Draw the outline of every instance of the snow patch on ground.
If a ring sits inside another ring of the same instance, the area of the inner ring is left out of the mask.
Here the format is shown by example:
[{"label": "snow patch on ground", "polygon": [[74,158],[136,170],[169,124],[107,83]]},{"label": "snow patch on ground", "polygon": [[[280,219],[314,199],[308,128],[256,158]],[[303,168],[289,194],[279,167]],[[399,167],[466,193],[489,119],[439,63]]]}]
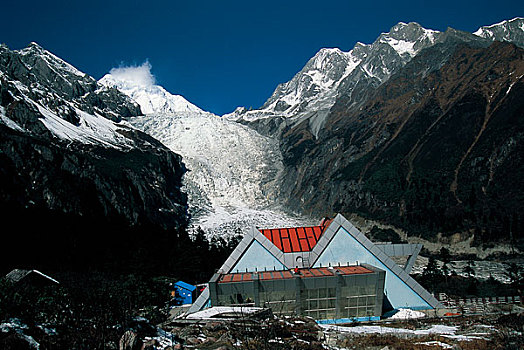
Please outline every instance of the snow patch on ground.
[{"label": "snow patch on ground", "polygon": [[400,308],[399,311],[389,318],[391,319],[400,320],[422,318],[426,316],[423,312],[417,311],[416,311],[409,309]]},{"label": "snow patch on ground", "polygon": [[243,315],[243,316],[259,312],[264,308],[256,307],[235,307],[219,306],[217,307],[213,307],[205,309],[201,311],[190,314],[185,317],[188,319],[204,319],[215,318],[223,314],[232,314]]},{"label": "snow patch on ground", "polygon": [[449,335],[454,335],[457,331],[459,327],[453,326],[435,325],[427,329],[417,330],[379,326],[366,325],[350,327],[343,326],[329,325],[320,324],[319,326],[324,329],[330,331],[334,331],[344,333],[369,334],[403,334],[426,335],[432,334]]},{"label": "snow patch on ground", "polygon": [[409,334],[417,336],[438,335],[459,341],[468,341],[480,339],[486,339],[486,338],[471,334],[457,334],[460,327],[456,326],[434,325],[426,329],[417,329],[413,330],[411,329],[376,326],[367,325],[350,327],[320,324],[319,326],[326,331],[332,331],[341,333],[362,334],[378,334],[401,335]]},{"label": "snow patch on ground", "polygon": [[423,342],[417,343],[417,344],[429,346],[433,347],[438,346],[444,349],[451,349],[454,347],[450,345],[439,341],[429,341],[427,342]]}]

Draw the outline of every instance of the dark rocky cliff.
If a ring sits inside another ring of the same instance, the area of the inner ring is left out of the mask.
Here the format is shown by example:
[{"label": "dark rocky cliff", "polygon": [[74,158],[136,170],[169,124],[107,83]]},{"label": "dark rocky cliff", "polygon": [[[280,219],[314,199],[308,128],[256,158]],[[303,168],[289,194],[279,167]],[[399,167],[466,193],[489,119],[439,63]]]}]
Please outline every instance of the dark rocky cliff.
[{"label": "dark rocky cliff", "polygon": [[27,49],[12,51],[4,46],[0,47],[0,202],[4,228],[2,238],[9,252],[1,258],[6,262],[20,261],[40,263],[48,257],[60,261],[63,256],[94,256],[103,249],[109,256],[112,249],[129,249],[127,242],[155,232],[181,230],[187,225],[187,199],[181,188],[185,168],[180,157],[149,136],[128,126],[123,119],[141,114],[140,108],[127,97],[116,90],[98,86],[95,80],[33,43]]}]

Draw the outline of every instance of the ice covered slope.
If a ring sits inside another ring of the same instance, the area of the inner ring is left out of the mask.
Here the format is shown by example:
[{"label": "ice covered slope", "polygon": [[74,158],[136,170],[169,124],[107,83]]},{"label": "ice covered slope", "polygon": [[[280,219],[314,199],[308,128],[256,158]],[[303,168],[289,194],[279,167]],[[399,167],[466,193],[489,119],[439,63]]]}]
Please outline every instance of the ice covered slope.
[{"label": "ice covered slope", "polygon": [[163,88],[153,84],[153,79],[134,79],[136,74],[125,74],[124,79],[118,74],[108,74],[99,81],[102,85],[115,87],[136,101],[146,114],[129,119],[132,125],[159,140],[173,151],[183,156],[183,160],[188,170],[184,178],[185,190],[188,194],[193,227],[202,227],[208,234],[230,235],[240,233],[254,225],[265,227],[295,225],[302,221],[283,212],[275,201],[278,194],[278,179],[282,166],[281,156],[277,142],[268,137],[261,135],[251,128],[204,111],[193,105],[180,96],[170,94]]},{"label": "ice covered slope", "polygon": [[276,203],[278,192],[278,179],[282,166],[281,156],[276,142],[247,127],[212,114],[176,113],[178,114],[154,114],[133,118],[131,122],[133,126],[148,133],[162,142],[172,150],[183,156],[183,160],[189,170],[184,179],[185,189],[188,194],[193,227],[201,227],[209,234],[229,235],[242,232],[254,225],[263,227],[295,225],[298,221],[281,210]]},{"label": "ice covered slope", "polygon": [[135,142],[131,137],[125,136],[129,128],[122,123],[122,118],[139,114],[140,110],[137,105],[124,95],[97,85],[96,80],[33,42],[27,48],[12,51],[4,45],[0,45],[0,81],[3,95],[0,102],[7,104],[16,101],[14,108],[0,108],[0,123],[14,130],[35,135],[49,133],[60,140],[67,142],[78,142],[85,145],[100,145],[104,147],[123,149],[130,149],[136,146]]}]

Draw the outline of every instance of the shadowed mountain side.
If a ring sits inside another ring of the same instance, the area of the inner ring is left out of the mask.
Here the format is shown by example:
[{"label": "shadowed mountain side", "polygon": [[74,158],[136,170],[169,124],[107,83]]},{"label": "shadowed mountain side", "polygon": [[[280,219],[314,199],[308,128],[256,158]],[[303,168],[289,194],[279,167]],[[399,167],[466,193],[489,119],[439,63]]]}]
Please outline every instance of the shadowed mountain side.
[{"label": "shadowed mountain side", "polygon": [[[357,106],[340,98],[332,109],[323,131],[316,141],[305,122],[284,131],[281,147],[286,165],[285,187],[289,195],[288,204],[319,214],[337,212],[358,212],[370,217],[387,220],[407,230],[411,234],[434,239],[437,232],[452,233],[465,230],[483,242],[521,237],[523,227],[522,206],[523,189],[520,185],[523,169],[522,149],[524,114],[524,71],[523,50],[508,43],[495,42],[487,48],[462,44],[443,48],[436,45],[415,57],[407,66],[370,94],[365,102]],[[440,61],[441,67],[430,71],[427,66]]]}]

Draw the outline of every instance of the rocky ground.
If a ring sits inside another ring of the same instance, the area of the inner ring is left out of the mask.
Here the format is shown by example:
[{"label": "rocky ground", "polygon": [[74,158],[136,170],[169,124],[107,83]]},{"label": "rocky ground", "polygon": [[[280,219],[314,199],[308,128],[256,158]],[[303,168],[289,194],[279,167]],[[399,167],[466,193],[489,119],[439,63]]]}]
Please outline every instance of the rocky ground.
[{"label": "rocky ground", "polygon": [[[467,350],[522,349],[524,345],[524,307],[515,305],[506,306],[489,314],[464,317],[458,317],[403,319],[387,319],[377,322],[340,325],[320,325],[308,317],[288,317],[280,318],[268,313],[249,318],[224,320],[200,320],[189,323],[179,319],[172,319],[155,326],[145,318],[138,316],[130,323],[125,331],[119,326],[115,326],[115,330],[120,328],[119,338],[107,339],[102,347],[106,349],[132,350],[139,349],[160,349],[164,350],[187,349],[221,350],[238,349],[328,349],[332,350],[347,349],[382,350],[405,349],[460,349]],[[15,319],[0,324],[0,349],[52,349],[48,345],[53,344],[52,338],[59,336],[57,330],[49,325],[42,324],[29,326]],[[71,343],[71,348],[81,348],[82,339],[78,339]]]},{"label": "rocky ground", "polygon": [[262,320],[210,321],[187,325],[168,323],[163,325],[165,337],[156,339],[156,345],[164,349],[322,349],[367,349],[371,350],[404,349],[521,349],[524,344],[523,332],[524,314],[512,313],[504,315],[498,314],[457,318],[429,318],[413,320],[382,321],[374,323],[337,326],[327,325],[320,325],[310,318],[297,317],[287,318],[276,318],[272,317]]}]

